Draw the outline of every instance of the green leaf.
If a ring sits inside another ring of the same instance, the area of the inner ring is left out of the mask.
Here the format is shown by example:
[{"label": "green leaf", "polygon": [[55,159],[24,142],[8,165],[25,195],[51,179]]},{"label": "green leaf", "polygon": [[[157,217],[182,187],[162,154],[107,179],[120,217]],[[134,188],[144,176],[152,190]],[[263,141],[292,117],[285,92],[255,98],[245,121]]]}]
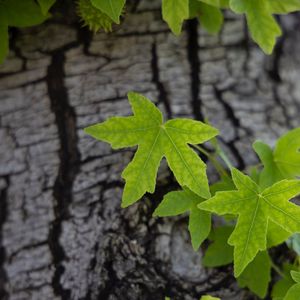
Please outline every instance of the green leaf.
[{"label": "green leaf", "polygon": [[299,300],[300,290],[300,283],[296,283],[298,284],[293,285],[288,291],[284,298],[284,300]]},{"label": "green leaf", "polygon": [[201,122],[185,119],[176,119],[168,121],[163,124],[162,114],[151,101],[139,94],[135,93],[129,93],[128,97],[133,110],[134,115],[129,117],[113,117],[105,122],[91,126],[85,129],[85,132],[97,139],[108,142],[116,149],[126,147],[130,147],[138,145],[138,149],[133,159],[126,168],[122,175],[126,182],[122,199],[122,206],[125,207],[131,205],[139,199],[147,192],[153,193],[155,188],[155,181],[157,172],[161,159],[165,156],[169,166],[181,186],[185,186],[201,197],[206,198],[210,197],[210,195],[206,173],[206,166],[196,153],[187,144],[197,144],[202,143],[217,135],[218,131],[214,128]]},{"label": "green leaf", "polygon": [[252,261],[258,252],[267,249],[267,233],[268,219],[279,225],[288,232],[300,232],[300,207],[287,201],[300,193],[300,181],[296,180],[284,180],[277,183],[266,189],[261,192],[257,184],[248,176],[233,168],[232,173],[233,180],[236,186],[237,190],[231,191],[218,192],[214,197],[198,205],[199,208],[223,215],[228,213],[239,215],[237,224],[233,232],[228,241],[230,245],[234,246],[234,271],[236,278],[240,275],[248,264]]},{"label": "green leaf", "polygon": [[56,1],[57,0],[37,0],[41,8],[42,13],[46,16],[47,15],[49,10],[53,5]]},{"label": "green leaf", "polygon": [[8,26],[22,27],[26,27],[30,26],[37,25],[45,21],[48,17],[43,15],[39,6],[34,0],[5,0],[0,3],[0,8],[1,12],[5,15]]},{"label": "green leaf", "polygon": [[9,43],[8,28],[7,24],[4,21],[1,16],[1,12],[0,15],[0,53],[0,64],[2,64],[9,51]]},{"label": "green leaf", "polygon": [[121,15],[126,1],[124,0],[91,0],[92,4],[97,8],[110,17],[115,23],[119,24],[120,22],[120,17]]},{"label": "green leaf", "polygon": [[284,177],[274,161],[273,152],[271,148],[266,144],[260,141],[256,141],[253,145],[253,148],[259,157],[264,166],[264,167],[262,171],[259,176],[259,185],[263,188],[269,187],[270,186],[276,182],[281,180],[285,178]]},{"label": "green leaf", "polygon": [[215,34],[219,32],[222,26],[223,22],[223,15],[220,9],[211,5],[209,5],[203,2],[199,2],[198,0],[190,0],[189,5],[189,14],[190,18],[198,17],[200,21],[200,23],[206,30],[208,32],[212,34]]},{"label": "green leaf", "polygon": [[300,272],[299,272],[292,270],[291,272],[291,276],[293,280],[297,283],[300,283]]},{"label": "green leaf", "polygon": [[269,256],[267,251],[263,251],[258,253],[254,259],[245,269],[241,275],[237,279],[238,283],[242,288],[247,287],[254,293],[260,297],[260,298],[264,298],[266,295],[268,290],[268,286],[271,279],[271,264]]},{"label": "green leaf", "polygon": [[203,296],[202,296],[200,300],[220,300],[222,299],[214,297],[207,295]]},{"label": "green leaf", "polygon": [[269,220],[268,224],[267,243],[267,247],[270,248],[278,245],[281,244],[287,240],[291,235],[291,233],[285,230],[280,226],[270,220]]},{"label": "green leaf", "polygon": [[203,265],[206,267],[218,267],[226,265],[232,263],[233,259],[233,246],[228,245],[227,241],[232,232],[234,227],[230,226],[221,226],[223,227],[218,227],[212,230],[208,238],[213,241],[208,247],[203,258]]},{"label": "green leaf", "polygon": [[198,204],[205,200],[187,189],[183,191],[170,192],[164,196],[163,200],[156,209],[153,214],[155,216],[165,217],[166,216],[175,216],[189,211],[189,230],[191,238],[193,249],[196,251],[204,240],[206,239],[210,231],[211,225],[211,217],[210,213],[201,210],[197,208]]},{"label": "green leaf", "polygon": [[270,12],[276,14],[285,14],[300,10],[300,0],[269,0],[267,1],[269,8]]},{"label": "green leaf", "polygon": [[287,178],[293,178],[300,175],[300,128],[297,128],[290,131],[281,137],[277,142],[276,146],[274,150],[274,160],[277,166],[283,175]]},{"label": "green leaf", "polygon": [[162,0],[162,14],[163,18],[168,24],[170,28],[175,35],[179,35],[181,33],[182,25],[183,21],[189,18],[189,0]]},{"label": "green leaf", "polygon": [[292,270],[296,271],[298,270],[297,267],[290,264],[284,264],[283,267],[283,273],[285,276],[274,284],[271,295],[273,300],[283,300],[286,294],[290,287],[294,285],[294,282],[292,278],[290,273]]},{"label": "green leaf", "polygon": [[229,0],[196,0],[202,2],[215,7],[220,8],[228,8],[229,6]]},{"label": "green leaf", "polygon": [[259,179],[259,183],[262,188],[268,187],[274,183],[283,179],[292,179],[300,175],[300,127],[290,131],[278,139],[274,151],[267,145],[260,141],[256,141],[253,145],[254,150],[258,155],[264,166]]},{"label": "green leaf", "polygon": [[236,13],[245,13],[252,38],[263,50],[267,54],[271,54],[273,49],[276,42],[276,38],[281,35],[281,30],[269,9],[267,0],[230,0],[230,8]]},{"label": "green leaf", "polygon": [[[203,265],[207,267],[218,267],[223,266],[229,264],[233,261],[233,247],[228,244],[227,241],[231,234],[234,228],[233,226],[222,226],[212,230],[208,238],[213,241],[208,247],[203,258]],[[279,226],[273,222],[269,220],[268,224],[267,239],[267,248],[270,248],[279,244],[283,243],[290,235],[290,233],[286,231]],[[254,262],[255,258],[254,260],[249,265]]]}]

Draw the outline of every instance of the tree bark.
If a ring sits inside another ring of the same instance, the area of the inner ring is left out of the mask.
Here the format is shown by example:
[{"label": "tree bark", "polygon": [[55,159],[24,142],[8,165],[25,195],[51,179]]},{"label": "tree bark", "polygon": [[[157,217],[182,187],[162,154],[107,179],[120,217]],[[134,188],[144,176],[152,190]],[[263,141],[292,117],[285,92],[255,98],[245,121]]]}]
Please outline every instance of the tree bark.
[{"label": "tree bark", "polygon": [[[200,120],[206,119],[221,131],[220,136],[224,147],[236,166],[242,169],[258,161],[250,146],[258,138],[272,145],[278,137],[289,129],[300,126],[300,51],[299,16],[282,17],[284,32],[272,56],[266,56],[249,39],[244,18],[227,14],[222,34],[215,36],[207,35],[195,21],[189,21],[180,37],[173,36],[161,18],[158,1],[145,1],[129,6],[123,23],[111,34],[100,33],[93,36],[77,23],[66,18],[55,18],[40,26],[12,32],[11,53],[0,70],[0,298],[16,300],[27,299],[92,299],[158,300],[170,295],[172,299],[197,299],[204,294],[219,296],[224,300],[251,299],[247,292],[239,289],[232,275],[232,267],[208,269],[201,266],[202,249],[195,253],[191,248],[186,223],[186,217],[156,219],[150,216],[165,192],[178,187],[164,162],[160,168],[156,192],[152,195],[148,194],[136,204],[126,209],[120,208],[123,184],[121,172],[134,154],[133,149],[114,151],[107,144],[96,141],[83,133],[84,127],[104,120],[111,116],[132,114],[125,94],[129,91],[137,91],[151,98],[164,112],[166,117],[190,117]],[[212,181],[217,178],[210,164],[207,170]]]}]

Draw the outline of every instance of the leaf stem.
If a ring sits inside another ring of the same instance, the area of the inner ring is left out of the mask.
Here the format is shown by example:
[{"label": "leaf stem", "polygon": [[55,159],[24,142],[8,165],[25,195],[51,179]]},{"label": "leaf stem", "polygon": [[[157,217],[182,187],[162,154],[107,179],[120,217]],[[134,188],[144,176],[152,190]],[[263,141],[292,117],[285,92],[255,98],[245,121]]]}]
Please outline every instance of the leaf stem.
[{"label": "leaf stem", "polygon": [[230,160],[226,154],[223,150],[219,143],[218,139],[215,137],[209,141],[211,145],[212,145],[215,150],[215,153],[224,161],[226,165],[229,169],[230,171],[233,167],[233,166]]},{"label": "leaf stem", "polygon": [[282,278],[286,278],[286,276],[280,269],[273,261],[270,256],[270,262],[271,266]]},{"label": "leaf stem", "polygon": [[227,177],[229,176],[227,172],[220,162],[215,158],[214,154],[209,153],[208,151],[201,146],[197,145],[192,145],[198,150],[202,153],[209,159],[221,176],[225,176]]}]

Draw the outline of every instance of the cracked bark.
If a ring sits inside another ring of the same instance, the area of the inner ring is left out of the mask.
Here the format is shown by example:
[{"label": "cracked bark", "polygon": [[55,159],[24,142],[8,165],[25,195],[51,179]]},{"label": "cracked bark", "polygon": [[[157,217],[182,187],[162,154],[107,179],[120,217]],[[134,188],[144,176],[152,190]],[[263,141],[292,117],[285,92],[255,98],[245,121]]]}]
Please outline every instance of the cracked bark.
[{"label": "cracked bark", "polygon": [[[108,145],[96,141],[83,134],[84,127],[115,115],[127,115],[131,113],[125,94],[131,90],[143,93],[155,101],[166,112],[166,116],[206,119],[221,130],[222,141],[226,150],[236,165],[241,167],[258,161],[250,146],[257,137],[272,144],[278,136],[291,127],[299,126],[300,95],[299,91],[300,35],[297,30],[297,18],[290,16],[285,29],[285,34],[272,58],[264,56],[250,41],[243,29],[244,20],[229,16],[221,34],[216,37],[208,35],[193,21],[189,22],[181,37],[174,37],[161,20],[158,1],[139,1],[127,15],[123,24],[112,34],[99,34],[92,36],[75,22],[55,18],[44,25],[14,33],[10,57],[0,68],[0,168],[0,299],[131,299],[162,299],[166,296],[182,300],[198,299],[203,293],[211,293],[225,300],[251,297],[238,288],[231,274],[231,267],[209,270],[201,266],[202,249],[196,253],[191,249],[185,217],[154,219],[150,216],[166,190],[178,188],[164,162],[159,170],[157,191],[152,195],[147,195],[137,204],[127,209],[120,209],[122,187],[121,172],[132,156],[133,150],[112,151]],[[215,173],[209,168],[210,177]]]},{"label": "cracked bark", "polygon": [[64,271],[62,263],[66,258],[65,252],[59,241],[61,230],[61,224],[63,220],[67,219],[69,214],[68,207],[72,202],[72,191],[73,181],[78,171],[78,165],[80,161],[80,157],[77,146],[76,116],[74,110],[68,103],[68,92],[64,85],[64,64],[65,56],[64,51],[60,50],[53,52],[51,63],[48,68],[47,77],[47,82],[48,92],[51,104],[51,108],[54,113],[59,135],[60,145],[59,158],[60,156],[60,165],[57,177],[53,189],[53,194],[55,201],[54,211],[55,219],[50,226],[49,237],[49,247],[52,254],[55,270],[54,275],[52,280],[52,284],[55,294],[63,299],[69,299],[70,295],[70,291],[62,286],[60,281],[61,275]]}]

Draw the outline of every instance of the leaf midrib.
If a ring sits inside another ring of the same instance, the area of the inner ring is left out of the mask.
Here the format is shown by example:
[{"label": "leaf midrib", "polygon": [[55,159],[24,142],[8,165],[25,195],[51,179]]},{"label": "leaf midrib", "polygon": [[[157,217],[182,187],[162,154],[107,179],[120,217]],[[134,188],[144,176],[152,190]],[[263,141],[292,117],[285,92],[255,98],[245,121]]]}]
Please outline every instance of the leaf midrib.
[{"label": "leaf midrib", "polygon": [[259,198],[256,199],[257,201],[254,213],[252,219],[251,225],[248,231],[247,235],[247,239],[245,247],[244,247],[242,256],[241,261],[243,261],[245,256],[246,250],[247,248],[248,250],[248,246],[250,238],[250,234],[252,230],[254,223],[255,218],[256,220],[257,211],[258,213],[259,203]]},{"label": "leaf midrib", "polygon": [[154,150],[156,144],[158,140],[159,136],[161,133],[161,129],[159,129],[155,138],[151,147],[150,151],[149,151],[146,159],[138,175],[138,178],[140,178],[142,172],[144,171],[147,164],[150,158],[150,157]]},{"label": "leaf midrib", "polygon": [[194,175],[189,166],[186,162],[181,153],[177,147],[173,140],[167,131],[166,127],[164,130],[164,133],[165,131],[167,137],[168,137],[172,144],[175,149],[175,150],[180,157],[182,161],[187,169],[193,180],[196,184],[197,186],[198,184],[198,183]]}]

